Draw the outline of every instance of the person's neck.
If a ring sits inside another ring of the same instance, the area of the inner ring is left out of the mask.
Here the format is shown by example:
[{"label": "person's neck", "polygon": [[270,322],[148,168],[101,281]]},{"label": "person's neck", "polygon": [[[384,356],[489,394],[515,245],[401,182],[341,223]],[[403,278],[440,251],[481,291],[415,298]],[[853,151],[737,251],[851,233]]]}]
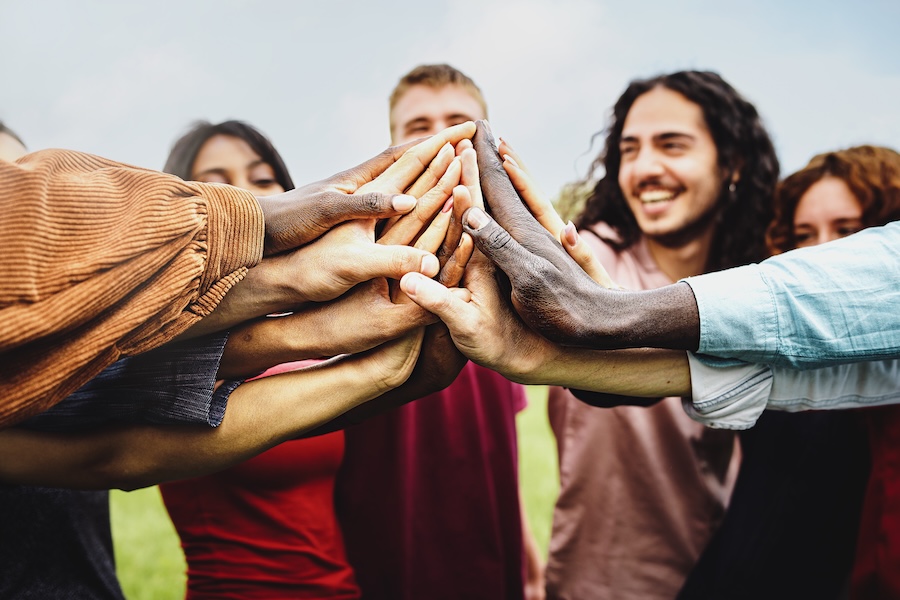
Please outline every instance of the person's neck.
[{"label": "person's neck", "polygon": [[699,275],[705,272],[707,266],[714,233],[713,228],[709,227],[705,231],[686,240],[675,243],[671,243],[649,237],[646,238],[648,248],[653,259],[661,271],[674,282],[686,277]]}]

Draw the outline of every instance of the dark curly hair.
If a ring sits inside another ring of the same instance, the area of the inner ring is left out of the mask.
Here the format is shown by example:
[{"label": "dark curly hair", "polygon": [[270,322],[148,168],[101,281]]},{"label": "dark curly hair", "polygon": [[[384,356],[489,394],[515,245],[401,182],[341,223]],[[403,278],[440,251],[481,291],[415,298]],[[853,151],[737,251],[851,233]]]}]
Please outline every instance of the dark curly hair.
[{"label": "dark curly hair", "polygon": [[890,148],[866,145],[815,155],[804,168],[787,177],[778,187],[775,197],[775,216],[767,232],[767,238],[771,251],[776,254],[790,250],[797,246],[794,234],[794,218],[799,201],[811,186],[826,176],[832,176],[843,180],[860,204],[862,211],[862,222],[865,227],[879,226],[900,219],[900,154]]},{"label": "dark curly hair", "polygon": [[[621,161],[620,142],[626,116],[637,98],[655,88],[664,87],[680,94],[700,107],[717,150],[719,167],[726,175],[722,181],[715,231],[707,267],[708,272],[761,260],[766,257],[765,231],[772,217],[773,196],[779,173],[779,165],[773,145],[756,109],[716,73],[707,71],[683,71],[631,82],[614,106],[603,149],[591,166],[591,174],[603,166],[604,176],[594,185],[575,224],[582,229],[603,220],[617,232],[619,240],[605,240],[619,250],[629,247],[639,239],[641,232],[619,186],[618,177]],[[734,193],[729,189],[734,171],[740,172]]]},{"label": "dark curly hair", "polygon": [[267,137],[254,127],[242,121],[229,120],[215,125],[205,121],[196,121],[187,132],[175,142],[166,161],[163,171],[177,176],[185,180],[191,180],[194,163],[201,148],[209,139],[216,135],[225,135],[244,140],[250,147],[264,162],[272,167],[276,180],[284,190],[294,189],[294,183],[281,156]]}]

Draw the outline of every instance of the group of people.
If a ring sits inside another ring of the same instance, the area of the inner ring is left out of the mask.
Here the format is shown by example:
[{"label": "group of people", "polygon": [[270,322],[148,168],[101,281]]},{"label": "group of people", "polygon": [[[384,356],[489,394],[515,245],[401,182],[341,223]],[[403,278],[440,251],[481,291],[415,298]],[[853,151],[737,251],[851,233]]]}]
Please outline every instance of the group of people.
[{"label": "group of people", "polygon": [[[3,404],[0,408],[0,493],[4,597],[123,597],[115,577],[106,489],[158,484],[185,551],[190,598],[877,598],[900,597],[900,480],[892,436],[900,420],[893,404],[900,401],[900,325],[891,309],[899,279],[900,155],[887,148],[863,146],[817,154],[805,168],[781,180],[774,146],[755,108],[715,72],[686,71],[633,81],[615,104],[593,180],[575,222],[564,222],[537,190],[520,156],[486,127],[487,105],[476,83],[449,65],[422,65],[401,78],[389,101],[392,147],[370,161],[319,183],[297,188],[270,139],[245,122],[199,123],[175,143],[161,174],[66,150],[29,153],[10,130],[0,132],[0,196],[9,215],[0,232],[11,244],[0,293]],[[519,495],[515,414],[527,405],[522,384],[550,384],[549,419],[559,448],[560,484],[547,565],[527,525]]]}]

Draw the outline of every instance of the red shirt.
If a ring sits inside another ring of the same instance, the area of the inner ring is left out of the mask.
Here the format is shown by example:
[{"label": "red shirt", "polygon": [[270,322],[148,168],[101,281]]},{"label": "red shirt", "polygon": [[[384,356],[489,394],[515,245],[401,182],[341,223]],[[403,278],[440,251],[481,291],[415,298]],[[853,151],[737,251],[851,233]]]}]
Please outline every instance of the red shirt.
[{"label": "red shirt", "polygon": [[866,599],[900,598],[900,441],[900,406],[886,406],[866,410],[870,443],[872,467],[864,501],[851,588],[851,599]]},{"label": "red shirt", "polygon": [[[344,452],[344,433],[339,431],[327,435],[286,442],[252,459],[215,474],[161,485],[163,499],[180,537],[188,565],[188,599],[205,598],[263,599],[302,598],[356,599],[361,596],[347,559],[334,508],[334,482]],[[277,371],[292,370],[281,365]]]}]

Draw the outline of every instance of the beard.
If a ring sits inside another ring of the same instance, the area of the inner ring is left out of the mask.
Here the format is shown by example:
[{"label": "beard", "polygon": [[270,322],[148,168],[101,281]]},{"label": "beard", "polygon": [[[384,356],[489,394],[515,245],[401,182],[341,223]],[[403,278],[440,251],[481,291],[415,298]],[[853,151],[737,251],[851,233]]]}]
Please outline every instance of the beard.
[{"label": "beard", "polygon": [[719,224],[720,217],[724,209],[724,201],[720,198],[717,202],[702,213],[696,216],[679,228],[669,232],[657,234],[643,234],[648,238],[668,249],[675,249],[683,247],[695,241],[709,232]]}]

